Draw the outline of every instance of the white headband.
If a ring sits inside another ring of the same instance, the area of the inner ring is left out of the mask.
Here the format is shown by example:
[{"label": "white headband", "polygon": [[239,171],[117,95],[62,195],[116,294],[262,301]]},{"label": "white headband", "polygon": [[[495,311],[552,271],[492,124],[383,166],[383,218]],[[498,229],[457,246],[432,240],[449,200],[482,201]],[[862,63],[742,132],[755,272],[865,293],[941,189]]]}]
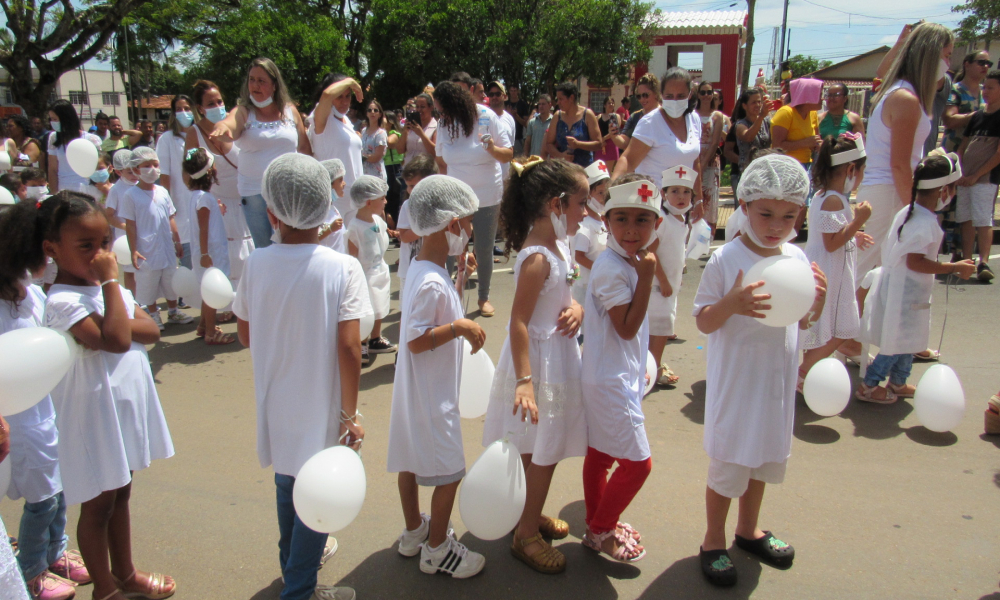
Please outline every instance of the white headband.
[{"label": "white headband", "polygon": [[[855,148],[831,155],[831,166],[836,166],[857,160],[866,157],[866,153],[863,139],[859,134],[854,140],[856,144],[856,148]],[[852,139],[852,138],[842,135],[848,139]]]},{"label": "white headband", "polygon": [[204,176],[214,165],[214,155],[206,149],[205,150],[208,160],[207,165],[194,174],[190,175],[191,179],[198,179]]},{"label": "white headband", "polygon": [[963,176],[960,162],[956,153],[949,153],[942,156],[949,161],[951,167],[951,171],[948,175],[933,179],[922,180],[917,183],[917,189],[923,190],[934,189],[953,183]]}]

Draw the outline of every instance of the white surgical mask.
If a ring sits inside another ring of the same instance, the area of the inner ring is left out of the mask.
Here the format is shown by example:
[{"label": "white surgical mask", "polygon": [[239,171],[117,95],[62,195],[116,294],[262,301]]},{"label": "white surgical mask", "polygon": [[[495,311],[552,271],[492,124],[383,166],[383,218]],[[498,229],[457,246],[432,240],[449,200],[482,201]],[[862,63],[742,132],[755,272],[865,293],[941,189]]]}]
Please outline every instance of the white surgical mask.
[{"label": "white surgical mask", "polygon": [[186,128],[192,125],[194,121],[194,117],[192,112],[188,111],[176,111],[175,114],[175,118],[182,128]]},{"label": "white surgical mask", "polygon": [[852,176],[847,177],[844,184],[843,193],[845,196],[849,196],[854,189],[857,183],[857,179],[855,175],[850,175]]},{"label": "white surgical mask", "polygon": [[950,65],[949,65],[948,61],[942,58],[939,64],[938,71],[936,79],[937,80],[943,79],[946,75]]},{"label": "white surgical mask", "polygon": [[604,210],[604,206],[597,201],[593,197],[587,199],[587,206],[599,216],[603,215]]},{"label": "white surgical mask", "polygon": [[273,103],[273,98],[271,97],[266,98],[266,100],[262,101],[258,101],[250,94],[250,99],[254,106],[258,108],[265,108]]},{"label": "white surgical mask", "polygon": [[691,210],[692,206],[693,205],[689,204],[683,208],[679,208],[675,207],[668,202],[663,202],[663,208],[666,209],[669,214],[676,216],[682,216]]},{"label": "white surgical mask", "polygon": [[458,256],[466,251],[470,237],[469,233],[463,228],[461,228],[461,234],[459,235],[454,234],[449,231],[446,231],[446,237],[448,244],[448,252],[449,256]]},{"label": "white surgical mask", "polygon": [[553,212],[550,212],[550,217],[556,237],[560,240],[566,240],[568,236],[568,226],[565,212],[561,212],[558,216]]},{"label": "white surgical mask", "polygon": [[39,200],[43,196],[48,194],[49,190],[47,185],[42,186],[26,186],[26,198],[30,200]]},{"label": "white surgical mask", "polygon": [[144,182],[148,184],[153,184],[160,178],[160,169],[157,167],[141,167],[139,170],[139,178]]},{"label": "white surgical mask", "polygon": [[797,232],[793,229],[787,236],[776,243],[772,244],[766,243],[757,236],[752,227],[750,221],[749,216],[745,214],[746,220],[741,227],[741,233],[748,236],[753,243],[762,248],[776,248],[793,239],[797,236]]},{"label": "white surgical mask", "polygon": [[59,121],[50,120],[50,126],[53,132],[61,132],[61,122]]},{"label": "white surgical mask", "polygon": [[280,231],[280,227],[274,227],[272,235],[270,237],[271,242],[276,244],[280,244],[282,240]]},{"label": "white surgical mask", "polygon": [[227,115],[226,109],[224,105],[210,108],[205,110],[205,115],[207,119],[213,123],[218,123],[225,119]]},{"label": "white surgical mask", "polygon": [[334,116],[339,120],[343,120],[343,119],[346,115],[346,113],[342,113],[337,110],[334,106],[331,106],[331,111]]},{"label": "white surgical mask", "polygon": [[689,103],[687,99],[683,99],[681,100],[661,100],[661,106],[671,118],[681,118],[687,110]]},{"label": "white surgical mask", "polygon": [[943,188],[940,195],[934,212],[941,212],[946,208],[952,198],[946,194],[947,187]]},{"label": "white surgical mask", "polygon": [[[622,248],[613,235],[609,232],[607,236],[607,247],[624,258],[630,259],[629,253]],[[651,235],[649,240],[642,246],[643,250],[647,248],[657,239],[655,235]]]}]

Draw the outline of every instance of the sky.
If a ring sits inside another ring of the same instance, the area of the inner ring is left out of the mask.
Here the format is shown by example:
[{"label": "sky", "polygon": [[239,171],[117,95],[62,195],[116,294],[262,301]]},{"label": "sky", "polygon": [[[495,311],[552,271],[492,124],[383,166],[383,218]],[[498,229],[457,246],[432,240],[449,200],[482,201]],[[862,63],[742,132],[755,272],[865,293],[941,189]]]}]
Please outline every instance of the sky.
[{"label": "sky", "polygon": [[[923,19],[955,28],[963,15],[950,9],[961,0],[909,0],[897,3],[884,0],[789,0],[788,23],[790,40],[786,40],[786,48],[790,48],[792,55],[802,54],[835,63],[885,45],[892,46],[903,26]],[[766,67],[772,43],[774,28],[778,28],[779,45],[783,6],[782,0],[757,0],[754,29],[755,41],[751,61],[753,78],[759,67]],[[665,12],[712,10],[746,10],[746,0],[696,0],[692,2],[680,2],[676,0],[659,0],[655,7]]]}]

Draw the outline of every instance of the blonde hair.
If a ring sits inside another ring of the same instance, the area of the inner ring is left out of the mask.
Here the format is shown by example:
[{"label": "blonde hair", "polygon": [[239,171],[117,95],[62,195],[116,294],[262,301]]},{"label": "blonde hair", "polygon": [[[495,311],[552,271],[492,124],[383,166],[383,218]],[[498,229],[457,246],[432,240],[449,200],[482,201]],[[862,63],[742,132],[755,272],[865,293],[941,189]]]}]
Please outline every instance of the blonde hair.
[{"label": "blonde hair", "polygon": [[658,100],[661,96],[661,91],[659,79],[655,75],[650,72],[647,72],[639,78],[639,79],[636,83],[636,91],[638,86],[642,85],[650,89]]},{"label": "blonde hair", "polygon": [[253,68],[258,67],[262,68],[267,74],[275,86],[275,90],[272,97],[275,105],[279,108],[282,120],[285,118],[285,108],[292,104],[290,94],[279,70],[277,66],[270,58],[260,57],[252,61],[247,71],[247,75],[242,85],[238,104],[251,109],[255,108],[250,98],[249,83],[249,73]]},{"label": "blonde hair", "polygon": [[897,81],[905,81],[913,85],[924,112],[928,114],[932,108],[938,80],[937,76],[943,48],[954,42],[954,35],[948,28],[940,24],[925,22],[913,29],[892,64],[872,102],[876,107],[888,91]]}]

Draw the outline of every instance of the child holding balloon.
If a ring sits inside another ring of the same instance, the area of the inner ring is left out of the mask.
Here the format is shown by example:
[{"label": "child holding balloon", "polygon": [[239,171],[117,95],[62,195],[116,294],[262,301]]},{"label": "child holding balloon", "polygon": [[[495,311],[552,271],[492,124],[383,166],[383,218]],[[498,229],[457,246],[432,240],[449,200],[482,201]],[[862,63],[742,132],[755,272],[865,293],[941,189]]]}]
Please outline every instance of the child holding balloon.
[{"label": "child holding balloon", "polygon": [[744,274],[765,258],[780,255],[809,265],[805,253],[789,242],[796,236],[794,225],[809,193],[809,181],[799,162],[788,156],[773,154],[753,160],[742,173],[738,191],[739,201],[747,220],[738,239],[721,247],[710,257],[696,295],[693,313],[700,331],[709,335],[706,379],[704,447],[710,459],[706,495],[707,530],[700,551],[701,570],[713,585],[735,585],[738,572],[726,549],[726,522],[732,498],[740,498],[735,544],[776,567],[791,566],[795,549],[768,532],[757,527],[765,485],[782,483],[792,440],[799,330],[810,328],[824,307],[825,279],[819,268],[812,264],[816,296],[808,313],[797,322],[784,327],[771,327],[759,321],[771,307],[769,294],[755,293],[765,282],[744,282]]},{"label": "child holding balloon", "polygon": [[[411,228],[422,240],[421,251],[411,265],[409,285],[403,295],[399,355],[396,368],[389,432],[388,471],[398,473],[398,485],[406,526],[399,538],[398,553],[408,557],[420,554],[420,570],[427,574],[444,573],[459,579],[477,575],[486,564],[482,554],[470,551],[453,536],[449,522],[458,486],[466,473],[458,404],[464,344],[459,338],[467,339],[474,353],[480,351],[485,341],[485,332],[477,323],[465,318],[460,298],[447,271],[447,258],[464,252],[470,236],[472,218],[478,206],[478,200],[471,187],[455,178],[435,174],[416,185],[409,199]],[[434,486],[430,517],[419,512],[418,485]]]},{"label": "child holding balloon", "polygon": [[[862,329],[865,340],[879,347],[879,353],[868,367],[863,381],[855,392],[857,400],[886,404],[894,402],[900,397],[912,397],[916,390],[914,385],[905,383],[911,372],[913,355],[926,349],[929,340],[931,308],[935,275],[954,273],[966,280],[977,271],[974,260],[941,263],[937,259],[943,233],[935,213],[944,209],[955,193],[956,183],[962,176],[958,155],[929,154],[916,166],[911,203],[896,214],[882,250],[882,269],[866,298]],[[881,384],[888,376],[890,382],[883,388]]]},{"label": "child holding balloon", "polygon": [[132,562],[129,503],[134,472],[147,468],[152,460],[173,456],[173,446],[157,394],[145,345],[159,341],[158,325],[141,310],[130,293],[119,285],[116,256],[110,251],[110,228],[105,214],[88,195],[64,190],[42,203],[37,234],[41,237],[43,250],[58,263],[58,274],[45,303],[45,325],[58,331],[66,331],[84,347],[52,394],[59,434],[59,466],[67,505],[82,503],[77,532],[81,553],[94,584],[93,597],[102,599],[138,596],[167,598],[177,587],[169,576],[137,571]]},{"label": "child holding balloon", "polygon": [[[18,565],[32,595],[54,600],[73,597],[75,584],[89,584],[90,577],[79,553],[67,550],[66,521],[66,502],[59,471],[58,438],[55,413],[51,397],[47,396],[35,405],[20,412],[7,414],[10,437],[11,484],[7,490],[0,490],[14,500],[24,497],[25,503],[18,534]],[[35,237],[38,212],[34,203],[19,203],[0,213],[0,335],[16,329],[42,327],[45,296],[40,287],[30,284],[28,277],[41,274],[46,264],[45,256]]]},{"label": "child holding balloon", "polygon": [[500,208],[500,222],[507,236],[505,255],[516,249],[518,254],[514,268],[515,290],[509,327],[494,377],[483,433],[484,447],[504,438],[517,447],[525,466],[526,502],[510,548],[514,556],[539,572],[551,574],[565,571],[566,557],[542,538],[563,539],[570,533],[567,522],[541,514],[556,465],[565,458],[586,454],[587,432],[580,386],[581,368],[580,349],[576,338],[583,316],[583,308],[570,297],[574,275],[566,236],[583,220],[589,188],[583,168],[561,159],[547,160],[534,159],[523,164],[514,162]]},{"label": "child holding balloon", "polygon": [[586,214],[573,239],[574,260],[579,266],[579,278],[573,283],[572,294],[574,301],[582,306],[585,300],[587,287],[593,263],[606,247],[608,234],[603,222],[604,205],[607,197],[607,187],[610,180],[606,164],[601,160],[596,160],[584,170],[591,190],[587,201]]}]

